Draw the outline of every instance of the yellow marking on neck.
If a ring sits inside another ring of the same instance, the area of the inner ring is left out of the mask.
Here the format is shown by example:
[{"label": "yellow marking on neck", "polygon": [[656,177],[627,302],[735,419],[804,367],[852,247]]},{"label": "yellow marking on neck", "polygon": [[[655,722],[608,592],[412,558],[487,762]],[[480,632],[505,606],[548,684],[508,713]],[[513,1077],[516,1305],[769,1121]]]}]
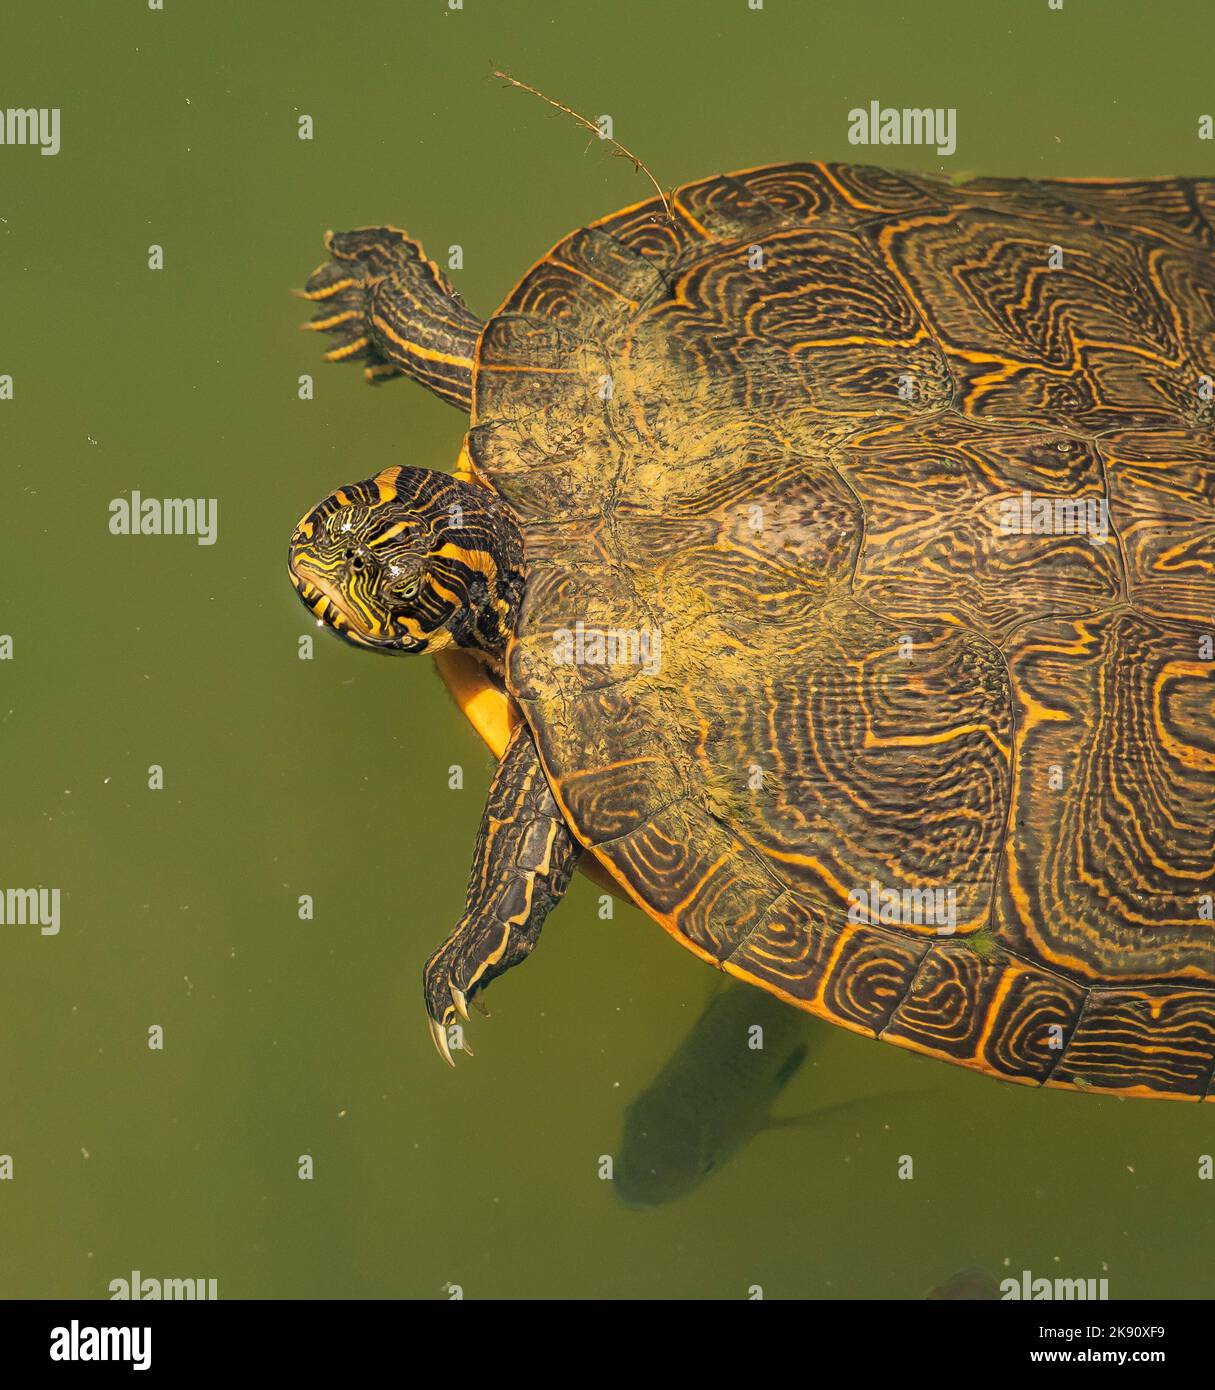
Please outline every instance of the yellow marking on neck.
[{"label": "yellow marking on neck", "polygon": [[401,471],[400,466],[389,466],[376,475],[374,480],[379,493],[379,502],[384,503],[395,499],[396,493],[395,485]]},{"label": "yellow marking on neck", "polygon": [[472,569],[483,574],[492,582],[496,582],[497,576],[496,566],[491,553],[483,549],[468,549],[449,541],[431,554],[438,558],[455,558]]},{"label": "yellow marking on neck", "polygon": [[396,627],[403,629],[410,639],[424,644],[430,652],[439,652],[452,645],[454,639],[447,629],[428,630],[423,628],[417,620],[406,616],[396,619]]}]

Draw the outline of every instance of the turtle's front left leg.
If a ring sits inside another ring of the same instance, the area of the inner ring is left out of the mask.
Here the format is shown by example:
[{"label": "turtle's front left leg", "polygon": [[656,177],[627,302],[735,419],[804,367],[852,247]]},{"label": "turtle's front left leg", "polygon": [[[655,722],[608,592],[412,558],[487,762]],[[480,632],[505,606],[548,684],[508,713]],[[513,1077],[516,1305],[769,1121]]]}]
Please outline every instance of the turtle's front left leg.
[{"label": "turtle's front left leg", "polygon": [[453,932],[424,966],[424,994],[436,1048],[449,1064],[453,1063],[446,1031],[458,1015],[467,1020],[466,1002],[498,976],[527,957],[537,942],[545,917],[566,890],[581,850],[566,824],[549,787],[529,728],[522,722],[514,732],[493,779],[477,839],[464,913]]}]

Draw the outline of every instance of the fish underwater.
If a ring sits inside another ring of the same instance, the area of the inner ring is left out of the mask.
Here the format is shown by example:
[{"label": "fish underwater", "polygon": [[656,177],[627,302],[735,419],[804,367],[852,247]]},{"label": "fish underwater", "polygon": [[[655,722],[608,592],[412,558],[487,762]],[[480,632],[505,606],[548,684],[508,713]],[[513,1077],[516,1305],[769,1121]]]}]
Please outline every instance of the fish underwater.
[{"label": "fish underwater", "polygon": [[771,1107],[805,1061],[813,1043],[827,1031],[827,1026],[769,995],[748,986],[732,984],[718,991],[651,1084],[626,1109],[615,1179],[616,1195],[629,1207],[654,1207],[690,1194],[765,1128],[802,1121],[772,1119]]},{"label": "fish underwater", "polygon": [[987,1270],[979,1267],[968,1267],[950,1276],[937,1285],[924,1296],[928,1300],[959,1301],[974,1301],[999,1300],[1002,1296],[999,1284]]}]

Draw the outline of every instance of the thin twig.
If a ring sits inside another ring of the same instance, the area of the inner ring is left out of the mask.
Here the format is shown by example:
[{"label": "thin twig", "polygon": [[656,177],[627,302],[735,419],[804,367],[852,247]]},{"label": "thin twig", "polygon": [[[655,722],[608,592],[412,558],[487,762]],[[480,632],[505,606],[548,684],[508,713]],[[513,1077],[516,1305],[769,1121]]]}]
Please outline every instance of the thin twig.
[{"label": "thin twig", "polygon": [[514,87],[526,91],[574,119],[579,124],[614,147],[613,154],[627,159],[633,164],[635,171],[644,173],[655,189],[661,201],[668,221],[674,222],[670,201],[650,169],[640,158],[616,139],[604,136],[597,124],[577,111],[503,71],[495,70],[493,75]]}]

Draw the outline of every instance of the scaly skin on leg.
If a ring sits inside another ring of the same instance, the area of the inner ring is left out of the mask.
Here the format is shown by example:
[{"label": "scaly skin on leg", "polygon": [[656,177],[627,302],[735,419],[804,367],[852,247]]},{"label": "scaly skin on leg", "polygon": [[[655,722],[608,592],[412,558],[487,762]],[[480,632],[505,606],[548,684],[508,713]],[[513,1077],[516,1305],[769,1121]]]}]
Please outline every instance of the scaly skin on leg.
[{"label": "scaly skin on leg", "polygon": [[393,227],[366,227],[326,235],[326,246],[332,258],[314,271],[300,297],[318,303],[318,312],[305,328],[334,334],[338,345],[324,355],[331,361],[365,361],[365,374],[370,381],[401,374],[413,377],[436,394],[467,412],[471,405],[474,352],[483,323],[468,309],[445,273],[427,257],[422,245]]},{"label": "scaly skin on leg", "polygon": [[492,782],[477,840],[464,913],[448,940],[428,959],[423,972],[425,998],[435,1044],[446,1061],[453,1063],[445,1031],[458,1016],[467,1019],[467,1001],[503,972],[522,961],[534,948],[547,914],[565,892],[582,849],[569,830],[548,785],[529,729],[522,723],[515,729]]}]

